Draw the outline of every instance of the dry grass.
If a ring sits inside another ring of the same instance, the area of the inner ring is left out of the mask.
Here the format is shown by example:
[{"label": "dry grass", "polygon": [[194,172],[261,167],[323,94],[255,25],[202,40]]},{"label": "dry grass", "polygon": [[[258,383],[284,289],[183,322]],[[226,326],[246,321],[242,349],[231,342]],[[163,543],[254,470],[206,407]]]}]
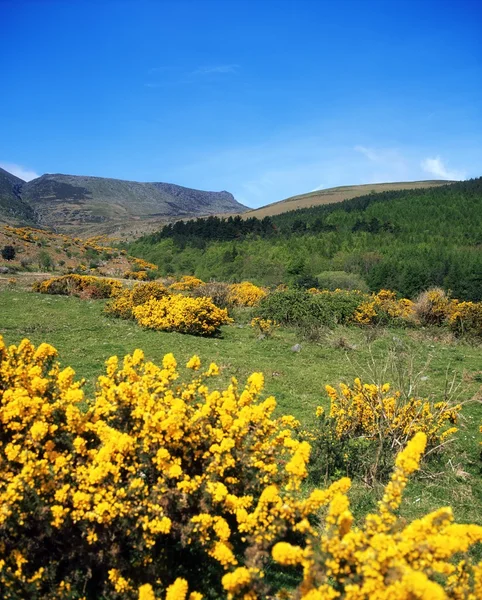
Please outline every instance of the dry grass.
[{"label": "dry grass", "polygon": [[267,216],[272,216],[286,212],[303,208],[308,208],[314,206],[337,203],[342,201],[375,192],[392,191],[410,189],[421,189],[454,183],[450,181],[431,180],[431,181],[399,182],[390,183],[368,184],[352,186],[344,186],[326,189],[294,196],[242,214],[243,218],[255,217],[261,219]]}]

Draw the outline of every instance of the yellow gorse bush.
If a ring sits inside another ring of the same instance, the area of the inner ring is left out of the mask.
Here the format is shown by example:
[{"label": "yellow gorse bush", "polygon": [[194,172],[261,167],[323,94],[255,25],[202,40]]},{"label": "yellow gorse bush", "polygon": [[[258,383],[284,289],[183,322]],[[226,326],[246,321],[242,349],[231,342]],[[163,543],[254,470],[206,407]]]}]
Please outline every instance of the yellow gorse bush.
[{"label": "yellow gorse bush", "polygon": [[[299,487],[306,476],[311,445],[296,438],[297,421],[292,417],[272,418],[276,403],[273,397],[262,400],[263,376],[254,372],[243,389],[234,378],[224,390],[209,390],[208,382],[220,372],[214,363],[203,372],[199,358],[194,355],[186,366],[195,372],[190,381],[182,382],[174,356],[166,354],[161,367],[145,361],[140,349],[120,362],[117,357],[109,358],[93,399],[86,399],[71,367],[61,370],[53,347],[43,343],[36,349],[28,340],[7,348],[0,337],[0,590],[3,599],[85,598],[199,600],[203,591],[230,598],[286,598],[370,600],[444,598],[476,600],[482,592],[482,564],[473,566],[465,554],[472,545],[482,540],[482,527],[455,524],[449,508],[440,509],[407,525],[396,517],[408,476],[417,469],[426,444],[426,434],[418,432],[396,459],[395,469],[375,514],[368,515],[361,527],[354,527],[347,494],[351,482],[345,477],[324,490],[315,489],[303,495]],[[300,567],[294,589],[278,591],[268,575],[275,568]],[[328,507],[320,525],[314,525],[323,506]]]},{"label": "yellow gorse bush", "polygon": [[[262,401],[263,375],[255,372],[241,390],[234,378],[224,390],[209,390],[208,381],[220,372],[214,363],[203,372],[196,355],[185,365],[195,373],[190,381],[182,382],[173,355],[165,355],[161,367],[145,361],[140,349],[120,362],[117,357],[109,358],[93,399],[86,399],[71,367],[62,370],[56,361],[57,350],[45,343],[36,348],[27,340],[7,348],[0,337],[0,590],[4,599],[85,598],[200,600],[200,591],[216,589],[230,598],[330,598],[365,599],[460,598],[475,600],[482,590],[482,565],[473,566],[465,556],[454,563],[451,559],[482,539],[482,527],[454,524],[450,508],[441,509],[407,525],[395,517],[408,476],[417,469],[427,438],[419,431],[397,458],[394,472],[376,513],[368,515],[361,529],[354,526],[346,494],[351,481],[342,478],[325,490],[315,489],[303,496],[299,487],[306,476],[311,445],[296,438],[297,421],[292,417],[272,418],[276,403],[272,396]],[[281,567],[301,566],[297,589],[275,591],[265,570],[270,558]],[[328,507],[322,526],[314,525],[322,506]]]},{"label": "yellow gorse bush", "polygon": [[129,319],[133,318],[132,308],[146,302],[152,298],[159,299],[168,294],[167,288],[160,282],[151,282],[147,283],[136,283],[132,289],[124,289],[120,294],[105,305],[104,312],[109,315],[125,319]]},{"label": "yellow gorse bush", "polygon": [[268,294],[265,290],[247,281],[237,284],[232,284],[230,289],[229,300],[232,305],[239,306],[255,306]]},{"label": "yellow gorse bush", "polygon": [[204,285],[204,282],[200,279],[193,276],[186,275],[182,277],[179,281],[172,283],[169,287],[170,290],[179,291],[190,291],[200,286]]},{"label": "yellow gorse bush", "polygon": [[450,311],[448,321],[451,328],[456,334],[463,334],[467,333],[482,337],[482,302],[461,302],[453,300],[450,306]]},{"label": "yellow gorse bush", "polygon": [[50,294],[71,295],[104,298],[116,296],[122,291],[122,283],[115,279],[74,274],[70,274],[48,279],[41,282],[36,282],[33,287],[34,291],[46,294]]},{"label": "yellow gorse bush", "polygon": [[404,399],[398,391],[392,392],[388,383],[381,385],[363,383],[357,378],[352,386],[341,384],[339,392],[333,386],[325,386],[330,400],[329,416],[334,422],[335,435],[339,438],[351,438],[360,436],[391,441],[394,448],[399,448],[417,432],[423,432],[427,437],[428,448],[433,448],[441,444],[457,431],[455,425],[462,405],[444,401],[435,403],[425,399],[416,398]]},{"label": "yellow gorse bush", "polygon": [[360,324],[369,324],[383,322],[391,319],[395,319],[409,322],[413,322],[415,317],[414,304],[411,300],[404,298],[397,300],[395,292],[388,290],[381,290],[376,294],[372,294],[371,298],[361,303],[353,315],[353,322]]},{"label": "yellow gorse bush", "polygon": [[202,297],[196,298],[188,297],[180,294],[176,294],[156,299],[152,298],[145,303],[133,308],[132,312],[136,320],[141,326],[152,329],[202,335],[213,335],[218,331],[221,325],[232,322],[226,309],[219,308],[208,298]]},{"label": "yellow gorse bush", "polygon": [[279,324],[275,320],[269,319],[263,319],[259,317],[256,317],[251,320],[250,324],[252,328],[264,335],[268,336],[272,335],[273,331],[279,327]]}]

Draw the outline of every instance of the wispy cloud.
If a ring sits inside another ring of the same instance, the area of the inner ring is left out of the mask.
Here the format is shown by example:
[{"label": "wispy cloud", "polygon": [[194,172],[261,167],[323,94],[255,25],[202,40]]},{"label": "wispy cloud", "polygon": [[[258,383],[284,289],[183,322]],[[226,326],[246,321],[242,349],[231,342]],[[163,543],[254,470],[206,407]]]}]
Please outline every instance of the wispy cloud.
[{"label": "wispy cloud", "polygon": [[32,170],[20,165],[14,163],[4,162],[0,162],[0,168],[4,168],[3,169],[25,181],[29,181],[38,177],[39,177],[39,174]]},{"label": "wispy cloud", "polygon": [[201,66],[194,70],[192,74],[195,75],[223,74],[227,74],[234,73],[238,71],[241,65],[235,64],[221,64],[219,65]]},{"label": "wispy cloud", "polygon": [[465,172],[457,170],[451,170],[446,167],[443,162],[439,156],[433,158],[427,158],[421,161],[421,165],[422,169],[426,172],[442,179],[453,180],[461,180],[465,178],[466,174]]}]

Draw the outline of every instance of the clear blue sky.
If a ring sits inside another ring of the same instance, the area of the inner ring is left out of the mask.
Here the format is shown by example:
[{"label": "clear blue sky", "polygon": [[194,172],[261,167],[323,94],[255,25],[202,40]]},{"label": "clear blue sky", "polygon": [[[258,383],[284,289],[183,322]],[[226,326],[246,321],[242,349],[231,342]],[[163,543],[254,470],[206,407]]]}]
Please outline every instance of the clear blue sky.
[{"label": "clear blue sky", "polygon": [[237,199],[253,207],[315,189],[346,184],[438,178],[464,178],[482,175],[482,3],[469,0],[331,0],[190,0],[129,1],[87,0],[0,0],[0,165],[28,178],[47,172],[103,176],[144,181],[164,181],[202,189],[231,191]]}]

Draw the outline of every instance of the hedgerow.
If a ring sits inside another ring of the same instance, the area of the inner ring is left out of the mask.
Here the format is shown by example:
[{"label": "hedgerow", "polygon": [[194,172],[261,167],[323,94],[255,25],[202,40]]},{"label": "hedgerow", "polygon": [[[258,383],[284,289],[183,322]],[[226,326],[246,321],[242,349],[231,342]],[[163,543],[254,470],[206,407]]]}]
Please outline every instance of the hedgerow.
[{"label": "hedgerow", "polygon": [[[80,599],[175,600],[223,597],[235,599],[283,598],[371,600],[443,598],[476,600],[482,594],[482,563],[472,564],[468,550],[482,539],[482,526],[454,524],[450,508],[441,508],[410,523],[396,517],[409,476],[417,470],[427,442],[426,434],[418,431],[396,458],[394,470],[376,511],[355,527],[347,494],[351,481],[344,477],[326,489],[303,490],[311,448],[297,437],[298,424],[292,416],[274,418],[275,398],[262,399],[263,375],[255,372],[241,388],[234,377],[225,389],[210,389],[210,380],[220,372],[214,363],[203,371],[196,355],[185,365],[195,373],[190,379],[180,376],[174,356],[166,354],[160,367],[145,361],[140,349],[121,360],[113,356],[107,361],[105,374],[99,377],[94,398],[86,398],[72,368],[60,369],[55,348],[43,343],[37,349],[27,340],[7,348],[0,337],[0,593],[7,600]],[[285,590],[275,574],[290,573],[291,585]]]}]

